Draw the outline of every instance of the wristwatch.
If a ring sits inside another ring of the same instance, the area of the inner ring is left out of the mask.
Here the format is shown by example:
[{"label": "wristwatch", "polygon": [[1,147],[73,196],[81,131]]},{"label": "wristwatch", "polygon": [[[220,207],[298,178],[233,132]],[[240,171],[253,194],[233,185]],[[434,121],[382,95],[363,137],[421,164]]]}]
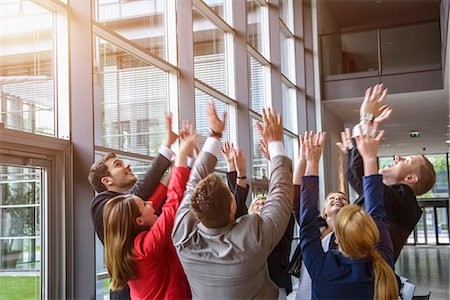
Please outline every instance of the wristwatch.
[{"label": "wristwatch", "polygon": [[368,112],[363,114],[360,117],[360,121],[367,121],[371,122],[373,121],[375,117],[373,113]]},{"label": "wristwatch", "polygon": [[243,176],[238,176],[235,178],[243,180],[247,178],[245,175]]},{"label": "wristwatch", "polygon": [[215,137],[220,139],[222,136],[222,132],[215,132],[213,129],[209,128],[209,134],[211,137]]}]

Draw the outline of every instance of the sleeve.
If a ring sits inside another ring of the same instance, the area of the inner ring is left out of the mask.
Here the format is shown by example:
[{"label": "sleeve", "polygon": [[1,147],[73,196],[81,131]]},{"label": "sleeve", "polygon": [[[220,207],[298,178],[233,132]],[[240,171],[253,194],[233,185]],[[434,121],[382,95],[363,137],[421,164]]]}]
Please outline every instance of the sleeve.
[{"label": "sleeve", "polygon": [[164,251],[167,245],[171,240],[171,234],[174,223],[175,214],[183,196],[189,176],[189,169],[186,167],[175,167],[170,181],[167,193],[167,200],[162,208],[162,212],[150,230],[141,236],[143,238],[135,240],[135,249],[145,257],[152,256],[152,257],[161,255]]},{"label": "sleeve", "polygon": [[325,259],[326,255],[321,247],[320,232],[318,225],[316,221],[319,211],[317,206],[318,202],[318,176],[302,176],[301,187],[300,214],[300,244],[304,263],[313,281],[318,280],[322,273],[325,263]]},{"label": "sleeve", "polygon": [[298,225],[300,225],[299,215],[300,207],[300,185],[294,185],[294,192],[293,205],[292,212],[295,219]]},{"label": "sleeve", "polygon": [[230,171],[232,172],[227,172],[226,176],[227,180],[228,187],[229,187],[231,192],[235,193],[236,185],[237,175],[237,171]]},{"label": "sleeve", "polygon": [[246,204],[246,201],[249,190],[249,185],[247,184],[245,188],[242,187],[238,185],[237,184],[233,193],[234,194],[236,199],[237,207],[235,218],[236,219],[244,215],[248,214],[248,208]]},{"label": "sleeve", "polygon": [[[292,170],[292,163],[290,159],[282,154],[272,156],[271,171],[268,194],[264,207],[261,211],[258,226],[250,228],[255,240],[256,245],[264,251],[270,251],[275,247],[282,237],[288,225],[291,215],[293,195]],[[272,143],[269,144],[269,148]]]},{"label": "sleeve", "polygon": [[154,161],[149,169],[141,180],[140,179],[128,193],[134,194],[138,196],[142,199],[148,199],[154,192],[159,183],[161,178],[170,166],[171,162],[168,158],[161,154],[159,154]]},{"label": "sleeve", "polygon": [[376,173],[375,175],[365,176],[363,178],[364,189],[365,207],[376,223],[380,233],[380,239],[375,247],[390,265],[393,266],[394,262],[393,257],[393,246],[389,231],[389,221],[384,206],[384,186],[382,182],[382,176]]},{"label": "sleeve", "polygon": [[356,144],[354,139],[352,139],[352,145],[349,149],[346,158],[347,158],[346,163],[346,174],[347,180],[354,190],[361,196],[363,192],[362,178],[364,174],[364,167],[361,155],[357,149]]},{"label": "sleeve", "polygon": [[157,211],[159,210],[163,203],[166,198],[167,194],[167,187],[160,183],[159,183],[155,191],[147,200],[147,201],[151,201],[153,204],[154,209]]},{"label": "sleeve", "polygon": [[208,138],[203,147],[202,151],[197,158],[192,169],[190,178],[187,185],[185,194],[176,215],[175,222],[172,234],[173,243],[176,248],[180,248],[184,239],[190,234],[193,229],[198,223],[198,221],[191,209],[191,200],[192,194],[198,182],[214,171],[214,168],[217,162],[217,154],[220,148],[220,142],[216,139],[212,138]]}]

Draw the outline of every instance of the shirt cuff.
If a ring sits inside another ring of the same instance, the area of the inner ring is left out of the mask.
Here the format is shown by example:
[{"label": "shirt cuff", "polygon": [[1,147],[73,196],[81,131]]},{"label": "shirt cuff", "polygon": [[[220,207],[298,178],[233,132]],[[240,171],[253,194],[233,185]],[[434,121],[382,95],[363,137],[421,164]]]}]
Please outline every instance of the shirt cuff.
[{"label": "shirt cuff", "polygon": [[211,153],[213,155],[217,157],[217,154],[220,150],[221,145],[219,140],[217,138],[209,137],[206,140],[202,149],[202,151]]},{"label": "shirt cuff", "polygon": [[195,162],[196,158],[187,157],[187,166],[188,168],[192,168],[192,167]]},{"label": "shirt cuff", "polygon": [[164,145],[161,145],[158,152],[169,160],[173,161],[172,160],[173,155],[174,157],[174,152],[169,148]]},{"label": "shirt cuff", "polygon": [[280,141],[273,141],[269,143],[268,148],[269,154],[271,158],[273,158],[280,155],[285,156],[286,156],[283,143]]}]

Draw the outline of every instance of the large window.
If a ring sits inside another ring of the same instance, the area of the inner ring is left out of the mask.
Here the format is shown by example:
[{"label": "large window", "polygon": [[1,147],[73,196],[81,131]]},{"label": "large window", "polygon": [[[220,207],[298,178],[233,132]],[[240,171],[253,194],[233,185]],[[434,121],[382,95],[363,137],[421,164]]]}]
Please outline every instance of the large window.
[{"label": "large window", "polygon": [[0,164],[0,280],[0,299],[7,299],[39,299],[41,294],[41,277],[43,253],[44,249],[41,236],[42,229],[42,197],[44,192],[42,183],[45,177],[45,170],[41,168],[24,167]]},{"label": "large window", "polygon": [[95,0],[95,16],[97,21],[102,23],[107,28],[117,33],[149,52],[157,55],[163,58],[167,58],[166,47],[166,36],[165,15],[166,5],[165,1],[157,0],[135,0],[131,1],[113,0]]},{"label": "large window", "polygon": [[96,102],[95,112],[97,129],[95,139],[97,145],[119,150],[148,155],[156,155],[165,135],[164,115],[168,109],[167,99],[168,79],[167,73],[127,53],[116,46],[99,38],[95,38],[98,51],[96,55],[99,66],[95,72]]},{"label": "large window", "polygon": [[0,1],[0,8],[0,93],[0,122],[4,123],[5,127],[50,136],[56,136],[55,121],[55,70],[54,61],[55,57],[54,42],[54,30],[53,13],[42,8],[31,1],[18,1]]}]

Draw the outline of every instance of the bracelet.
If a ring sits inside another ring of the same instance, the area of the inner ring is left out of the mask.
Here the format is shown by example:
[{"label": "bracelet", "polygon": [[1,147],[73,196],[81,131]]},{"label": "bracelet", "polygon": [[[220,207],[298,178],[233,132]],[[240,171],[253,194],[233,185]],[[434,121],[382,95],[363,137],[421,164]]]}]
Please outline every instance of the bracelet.
[{"label": "bracelet", "polygon": [[237,176],[237,179],[241,179],[242,180],[247,179],[247,176]]},{"label": "bracelet", "polygon": [[213,129],[209,128],[209,135],[212,137],[216,137],[220,139],[222,136],[222,132],[215,132]]}]

